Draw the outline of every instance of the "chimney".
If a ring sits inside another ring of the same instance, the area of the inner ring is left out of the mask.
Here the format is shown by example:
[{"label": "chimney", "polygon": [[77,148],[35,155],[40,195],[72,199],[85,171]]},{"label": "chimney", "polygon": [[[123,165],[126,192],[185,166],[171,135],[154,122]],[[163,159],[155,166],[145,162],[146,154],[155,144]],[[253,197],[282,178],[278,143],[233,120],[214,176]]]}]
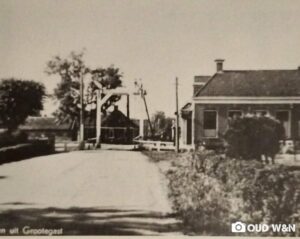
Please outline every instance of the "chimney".
[{"label": "chimney", "polygon": [[216,64],[216,67],[217,73],[222,73],[223,71],[223,62],[226,60],[222,59],[217,59],[215,60]]},{"label": "chimney", "polygon": [[118,111],[118,105],[114,105],[114,111]]}]

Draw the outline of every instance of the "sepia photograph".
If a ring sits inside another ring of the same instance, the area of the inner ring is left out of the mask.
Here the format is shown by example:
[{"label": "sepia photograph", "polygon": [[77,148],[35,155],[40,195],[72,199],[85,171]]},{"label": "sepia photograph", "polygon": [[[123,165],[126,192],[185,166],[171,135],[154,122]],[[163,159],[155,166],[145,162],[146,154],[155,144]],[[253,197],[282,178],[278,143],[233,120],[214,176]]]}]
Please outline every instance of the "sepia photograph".
[{"label": "sepia photograph", "polygon": [[0,237],[16,236],[123,236],[278,237],[300,237],[300,0],[19,0],[0,0]]}]

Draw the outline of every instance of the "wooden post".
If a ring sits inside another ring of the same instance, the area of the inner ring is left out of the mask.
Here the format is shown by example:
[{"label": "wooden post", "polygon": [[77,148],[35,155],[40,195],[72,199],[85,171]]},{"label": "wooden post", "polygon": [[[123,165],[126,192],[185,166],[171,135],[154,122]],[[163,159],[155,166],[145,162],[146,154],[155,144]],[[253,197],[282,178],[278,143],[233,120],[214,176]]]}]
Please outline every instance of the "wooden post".
[{"label": "wooden post", "polygon": [[175,136],[176,152],[177,154],[179,151],[179,117],[178,96],[178,79],[176,76],[176,82],[175,86],[176,94],[176,132]]},{"label": "wooden post", "polygon": [[99,90],[97,90],[97,97],[96,114],[96,143],[95,147],[97,148],[101,148],[101,91]]}]

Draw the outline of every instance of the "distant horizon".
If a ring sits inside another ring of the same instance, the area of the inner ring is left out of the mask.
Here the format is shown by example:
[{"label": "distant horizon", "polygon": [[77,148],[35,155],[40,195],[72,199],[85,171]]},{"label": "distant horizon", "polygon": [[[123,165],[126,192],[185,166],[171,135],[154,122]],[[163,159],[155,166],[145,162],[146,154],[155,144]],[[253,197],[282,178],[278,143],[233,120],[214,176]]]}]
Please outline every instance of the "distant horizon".
[{"label": "distant horizon", "polygon": [[[132,87],[134,80],[141,79],[148,93],[147,98],[150,115],[163,110],[167,116],[174,117],[175,107],[175,78],[179,77],[179,103],[180,107],[191,100],[193,80],[196,75],[213,75],[215,71],[215,59],[220,58],[225,59],[224,70],[242,70],[297,69],[300,64],[300,49],[299,45],[300,33],[300,2],[292,0],[281,1],[277,0],[250,0],[246,1],[230,0],[142,0],[91,0],[87,1],[79,0],[1,0],[0,5],[0,55],[2,60],[0,64],[0,79],[12,77],[39,81],[45,84],[48,93],[52,93],[59,79],[53,76],[49,77],[44,73],[46,62],[56,55],[65,57],[72,51],[81,51],[84,47],[86,51],[84,58],[87,65],[91,67],[106,67],[112,64],[119,68],[124,74],[124,85]],[[132,118],[147,117],[142,103],[137,104],[137,98],[131,97],[131,114]],[[57,106],[48,101],[42,114],[51,115]],[[124,99],[120,103],[120,109],[124,112]]]}]

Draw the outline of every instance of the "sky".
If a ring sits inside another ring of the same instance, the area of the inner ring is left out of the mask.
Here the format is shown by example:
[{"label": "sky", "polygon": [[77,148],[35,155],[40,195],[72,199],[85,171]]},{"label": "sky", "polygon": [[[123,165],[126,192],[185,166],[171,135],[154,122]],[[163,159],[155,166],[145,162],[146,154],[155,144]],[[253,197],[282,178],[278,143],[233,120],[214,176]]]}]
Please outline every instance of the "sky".
[{"label": "sky", "polygon": [[[0,79],[12,77],[40,81],[46,85],[48,94],[51,94],[59,81],[59,77],[49,77],[44,73],[46,62],[56,55],[65,57],[72,51],[86,50],[84,58],[89,67],[106,67],[112,65],[119,67],[124,76],[123,81],[127,87],[132,86],[135,79],[142,79],[143,84],[148,93],[147,98],[150,114],[158,110],[163,111],[169,116],[174,116],[175,109],[175,77],[179,78],[179,100],[180,106],[191,100],[193,79],[194,75],[211,75],[215,73],[215,58],[225,58],[224,69],[296,69],[300,64],[300,1],[296,0],[151,0],[10,0],[0,0]],[[131,117],[144,117],[144,109],[138,97],[131,97]],[[47,100],[43,114],[50,115],[57,106]]]}]

